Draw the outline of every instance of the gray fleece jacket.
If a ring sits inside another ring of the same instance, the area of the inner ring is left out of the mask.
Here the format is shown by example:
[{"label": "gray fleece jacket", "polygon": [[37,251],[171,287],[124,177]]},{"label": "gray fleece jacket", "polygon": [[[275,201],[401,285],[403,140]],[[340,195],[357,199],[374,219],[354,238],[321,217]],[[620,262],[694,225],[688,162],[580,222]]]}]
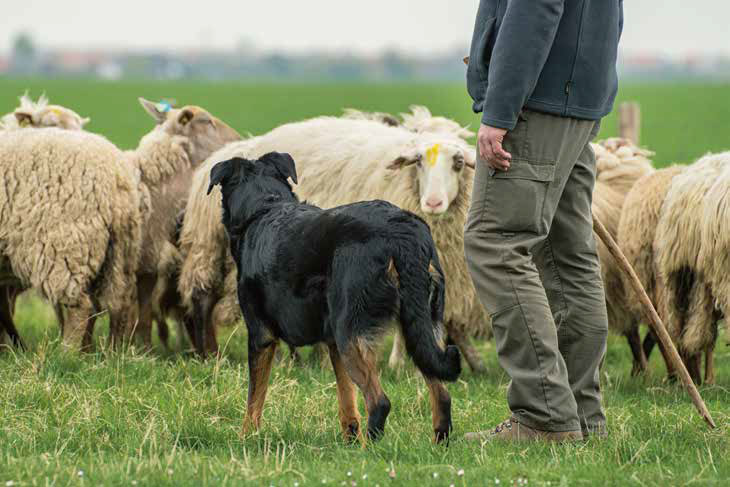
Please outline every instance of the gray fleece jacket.
[{"label": "gray fleece jacket", "polygon": [[484,124],[509,130],[515,127],[520,111],[524,108],[561,116],[598,121],[612,110],[618,86],[616,67],[618,46],[623,26],[623,0],[481,0],[473,36],[467,75],[468,92],[474,101],[473,108],[476,113],[484,112],[482,119]]}]

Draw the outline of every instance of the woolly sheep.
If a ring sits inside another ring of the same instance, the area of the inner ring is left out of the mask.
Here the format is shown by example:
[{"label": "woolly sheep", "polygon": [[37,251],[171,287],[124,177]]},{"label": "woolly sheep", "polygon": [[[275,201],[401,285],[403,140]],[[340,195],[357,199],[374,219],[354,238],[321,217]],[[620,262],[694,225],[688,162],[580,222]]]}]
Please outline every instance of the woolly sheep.
[{"label": "woolly sheep", "polygon": [[134,167],[121,163],[123,155],[115,146],[102,137],[81,131],[71,131],[53,128],[30,130],[13,130],[0,133],[0,163],[3,167],[4,184],[0,190],[0,250],[2,257],[3,280],[19,289],[36,288],[52,303],[64,306],[68,314],[67,323],[69,329],[64,338],[65,344],[78,348],[84,339],[86,322],[94,313],[96,303],[110,311],[111,341],[118,342],[126,326],[136,320],[136,286],[131,285],[138,258],[141,221],[138,187],[139,173]]},{"label": "woolly sheep", "polygon": [[[708,273],[715,264],[706,256],[715,256],[713,250],[705,247],[715,243],[704,239],[703,226],[707,213],[713,213],[708,205],[721,203],[708,198],[710,191],[730,164],[730,154],[706,155],[673,180],[662,208],[657,230],[655,246],[659,276],[664,283],[664,296],[659,299],[664,306],[668,330],[678,344],[678,348],[694,381],[699,385],[702,381],[700,366],[702,352],[707,353],[708,380],[712,381],[712,351],[716,339],[718,315],[715,310],[714,298]],[[724,224],[715,220],[716,225]],[[712,231],[704,231],[708,236]],[[712,196],[719,196],[717,191]]]},{"label": "woolly sheep", "polygon": [[[199,107],[190,106],[163,112],[149,102],[139,100],[159,124],[140,141],[136,150],[123,153],[101,137],[89,134],[51,129],[4,132],[0,159],[2,163],[26,169],[28,173],[20,184],[12,172],[6,172],[6,186],[11,189],[0,200],[9,211],[3,215],[9,222],[0,221],[0,248],[8,260],[12,270],[20,285],[38,287],[51,302],[63,304],[67,308],[69,329],[63,340],[73,346],[89,346],[93,327],[92,313],[97,303],[110,312],[112,326],[110,340],[118,342],[137,320],[137,277],[146,273],[161,275],[161,266],[167,262],[160,258],[174,239],[176,214],[167,221],[155,220],[156,210],[166,199],[170,181],[204,160],[214,150],[239,137],[234,131]],[[35,219],[39,221],[32,227],[53,230],[48,235],[42,234],[35,245],[28,245],[27,227],[19,226],[17,221],[31,222]],[[62,212],[64,216],[47,224],[43,215],[55,215]],[[62,165],[46,161],[49,157],[69,162]],[[34,183],[51,191],[34,191]],[[69,228],[68,235],[58,228],[64,224]],[[117,224],[118,213],[128,218]],[[94,296],[88,295],[87,289],[99,290]],[[21,149],[30,154],[24,161]],[[24,248],[17,247],[18,240],[26,244]],[[34,206],[25,201],[35,197]],[[173,236],[165,232],[171,226]]]},{"label": "woolly sheep", "polygon": [[342,118],[348,119],[377,121],[390,126],[401,126],[416,133],[429,132],[448,132],[467,140],[475,136],[476,134],[452,120],[441,116],[433,116],[428,107],[417,105],[412,105],[410,107],[411,113],[400,113],[401,120],[391,114],[378,112],[365,112],[354,109],[346,109]]},{"label": "woolly sheep", "polygon": [[372,121],[323,117],[282,126],[265,135],[230,145],[211,156],[195,174],[181,236],[181,247],[184,258],[180,282],[180,292],[196,323],[231,322],[239,318],[235,294],[235,274],[221,220],[220,197],[206,195],[210,169],[217,162],[237,156],[253,158],[274,149],[291,153],[297,163],[300,183],[296,189],[298,196],[322,207],[330,207],[355,201],[380,198],[390,201],[421,216],[430,224],[447,280],[447,306],[445,320],[450,335],[463,351],[472,368],[482,369],[483,365],[465,337],[475,333],[475,328],[488,326],[488,317],[476,298],[474,288],[466,270],[463,249],[463,227],[468,209],[476,151],[461,138],[446,132],[418,133]]},{"label": "woolly sheep", "polygon": [[[212,153],[229,143],[241,140],[241,136],[232,128],[200,107],[189,106],[179,110],[161,111],[159,106],[140,97],[140,103],[160,127],[180,118],[185,110],[189,111],[191,119],[186,131],[180,134],[188,139],[186,143],[186,153],[178,155],[189,160],[179,165],[179,169],[162,183],[148,183],[148,189],[152,200],[147,224],[143,234],[142,253],[138,273],[138,285],[145,290],[140,296],[140,319],[137,328],[144,344],[149,347],[151,340],[150,334],[153,320],[157,322],[159,327],[165,327],[165,317],[169,315],[180,319],[184,314],[176,294],[177,286],[176,279],[181,261],[177,239],[179,232],[179,218],[184,209],[192,180],[193,170]],[[162,147],[162,153],[155,156],[159,160],[174,157],[177,152],[174,146]]]},{"label": "woolly sheep", "polygon": [[50,105],[47,98],[44,94],[35,102],[26,94],[20,97],[20,106],[13,112],[4,116],[0,120],[0,130],[8,130],[29,127],[39,128],[48,127],[56,127],[69,130],[81,130],[91,120],[88,118],[84,118],[68,108],[58,105]]},{"label": "woolly sheep", "polygon": [[[620,217],[626,196],[638,179],[654,171],[649,159],[651,152],[640,149],[624,139],[609,139],[592,146],[596,155],[596,182],[593,194],[592,212],[602,222],[613,237],[617,238]],[[626,323],[631,320],[626,307],[626,295],[622,283],[622,273],[611,254],[601,240],[597,238],[598,252],[605,292],[609,325],[610,329],[623,334],[626,330]]]},{"label": "woolly sheep", "polygon": [[702,240],[703,244],[698,259],[698,266],[710,287],[716,308],[712,322],[696,322],[699,328],[693,329],[688,328],[685,334],[687,339],[687,347],[696,342],[696,349],[705,346],[706,360],[705,381],[713,384],[715,380],[713,353],[717,335],[717,321],[723,317],[730,316],[730,255],[730,234],[728,226],[730,221],[730,151],[714,157],[722,167],[712,187],[705,197],[701,224]]},{"label": "woolly sheep", "polygon": [[[14,130],[24,128],[56,127],[71,130],[80,130],[90,119],[83,118],[68,108],[56,105],[49,105],[48,100],[43,94],[36,103],[26,93],[19,98],[20,106],[13,112],[0,118],[0,130]],[[13,320],[16,299],[22,290],[11,285],[2,285],[0,289],[0,320],[2,324],[0,328],[0,345],[4,340],[4,335],[7,334],[13,344],[17,346],[23,346]],[[60,324],[63,316],[58,306],[54,307]]]},{"label": "woolly sheep", "polygon": [[[664,296],[663,284],[658,275],[654,245],[657,227],[661,213],[661,209],[673,179],[684,171],[685,166],[673,166],[650,173],[638,180],[626,197],[623,208],[618,229],[617,241],[658,311],[663,315],[664,305],[659,302],[659,298]],[[645,320],[645,312],[639,301],[631,294],[628,276],[622,274],[622,288],[626,298],[625,303],[628,319],[614,323],[615,331],[626,336],[633,354],[633,363],[632,376],[645,372],[652,340],[648,338],[642,350],[639,333],[639,323]]]}]

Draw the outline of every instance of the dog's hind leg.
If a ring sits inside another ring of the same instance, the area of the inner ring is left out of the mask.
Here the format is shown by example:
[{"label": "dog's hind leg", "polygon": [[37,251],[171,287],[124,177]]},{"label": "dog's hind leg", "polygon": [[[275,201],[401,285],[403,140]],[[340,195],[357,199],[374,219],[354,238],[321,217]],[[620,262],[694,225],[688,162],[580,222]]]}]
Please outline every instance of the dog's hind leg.
[{"label": "dog's hind leg", "polygon": [[258,345],[249,335],[248,353],[249,373],[249,383],[247,407],[247,411],[243,426],[243,435],[248,434],[251,430],[255,431],[259,429],[264,404],[268,386],[269,378],[276,351],[277,342],[273,341],[269,342],[263,346]]},{"label": "dog's hind leg", "polygon": [[451,399],[448,392],[441,382],[435,379],[424,377],[429,390],[430,399],[432,414],[432,420],[434,432],[434,440],[436,443],[447,442],[450,433],[452,429],[451,406]]},{"label": "dog's hind leg", "polygon": [[367,429],[368,437],[373,440],[379,439],[383,434],[387,417],[390,411],[391,405],[381,386],[376,366],[376,357],[372,348],[361,339],[356,338],[344,347],[339,347],[340,342],[338,342],[338,348],[342,356],[345,367],[350,377],[363,393],[368,414],[368,425]]},{"label": "dog's hind leg", "polygon": [[360,433],[360,414],[358,410],[357,403],[356,389],[343,363],[336,345],[329,345],[329,354],[336,378],[337,386],[337,392],[339,407],[339,417],[342,430],[345,440],[351,442],[357,439]]}]

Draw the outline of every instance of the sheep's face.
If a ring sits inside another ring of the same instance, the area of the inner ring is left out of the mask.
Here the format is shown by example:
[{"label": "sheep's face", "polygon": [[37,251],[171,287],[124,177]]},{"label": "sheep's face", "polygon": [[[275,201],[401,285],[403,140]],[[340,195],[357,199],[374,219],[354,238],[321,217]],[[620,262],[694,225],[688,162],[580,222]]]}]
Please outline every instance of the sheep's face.
[{"label": "sheep's face", "polygon": [[14,114],[20,127],[33,127],[37,128],[56,127],[68,130],[83,130],[84,125],[91,120],[88,118],[83,118],[72,110],[58,105],[49,105],[32,112],[27,110],[21,109],[16,110]]},{"label": "sheep's face", "polygon": [[177,135],[185,137],[188,141],[187,150],[193,166],[200,164],[214,152],[231,142],[239,141],[243,138],[232,128],[199,106],[187,106],[177,109],[172,109],[168,106],[158,105],[140,98],[140,102],[145,110],[159,123],[159,129],[167,132],[171,135]]},{"label": "sheep's face", "polygon": [[398,170],[410,166],[415,168],[418,185],[421,210],[426,214],[433,215],[439,215],[446,212],[459,193],[461,176],[466,166],[474,168],[475,156],[473,151],[456,144],[435,142],[418,146],[408,151],[393,162],[388,168]]}]

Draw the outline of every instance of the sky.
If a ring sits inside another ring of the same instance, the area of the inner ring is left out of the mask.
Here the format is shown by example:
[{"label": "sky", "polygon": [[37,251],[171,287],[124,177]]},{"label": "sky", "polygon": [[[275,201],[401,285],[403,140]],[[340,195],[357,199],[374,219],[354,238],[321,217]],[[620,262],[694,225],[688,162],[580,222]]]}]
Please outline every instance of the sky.
[{"label": "sky", "polygon": [[[424,54],[468,45],[479,0],[204,0],[200,1],[164,0],[3,0],[0,22],[0,52],[8,52],[14,33],[27,30],[44,47],[166,48],[181,49],[201,47],[232,48],[243,43],[265,50],[305,51],[310,49],[373,53],[389,48],[397,48],[411,53]],[[623,47],[626,53],[653,53],[680,57],[702,53],[730,53],[730,38],[727,31],[727,20],[730,16],[730,0],[625,0],[626,24]]]}]

